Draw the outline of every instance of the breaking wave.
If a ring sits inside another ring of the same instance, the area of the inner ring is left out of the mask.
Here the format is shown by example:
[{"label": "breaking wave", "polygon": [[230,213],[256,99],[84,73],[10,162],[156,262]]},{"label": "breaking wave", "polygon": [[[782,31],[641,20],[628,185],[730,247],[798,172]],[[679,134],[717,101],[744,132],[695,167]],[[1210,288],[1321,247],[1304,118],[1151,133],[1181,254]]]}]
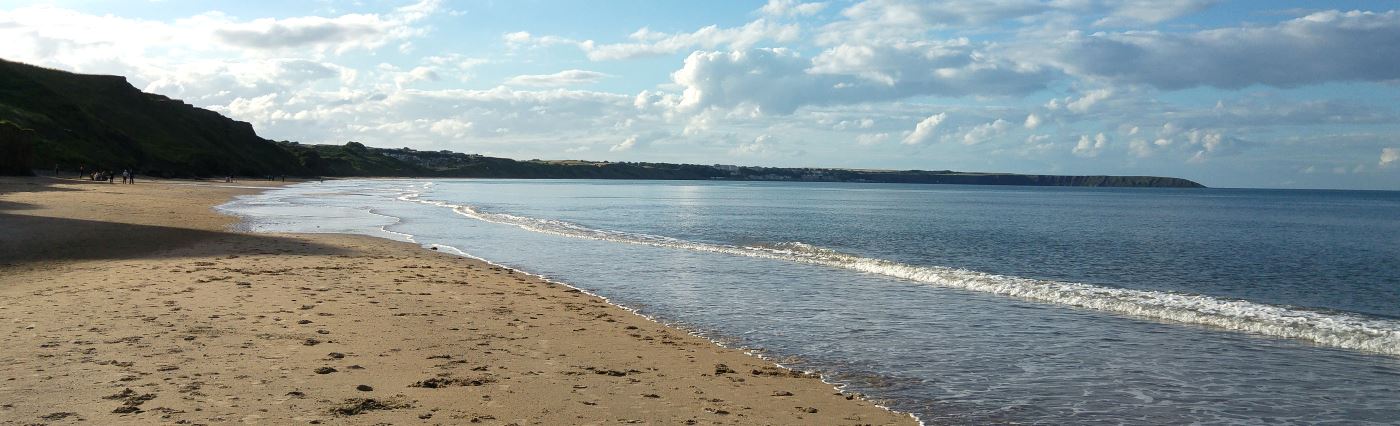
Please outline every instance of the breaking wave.
[{"label": "breaking wave", "polygon": [[779,260],[832,267],[908,280],[941,287],[981,292],[1052,304],[1088,309],[1146,319],[1207,326],[1240,332],[1301,340],[1320,345],[1395,356],[1400,356],[1400,321],[1372,318],[1342,313],[1315,311],[1193,294],[1114,288],[1086,284],[1000,275],[949,267],[912,265],[848,254],[799,242],[789,242],[767,245],[738,246],[688,241],[662,236],[595,229],[567,222],[480,211],[470,206],[419,199],[420,192],[409,192],[398,199],[450,208],[456,213],[476,220],[515,226],[528,231],[569,237]]}]

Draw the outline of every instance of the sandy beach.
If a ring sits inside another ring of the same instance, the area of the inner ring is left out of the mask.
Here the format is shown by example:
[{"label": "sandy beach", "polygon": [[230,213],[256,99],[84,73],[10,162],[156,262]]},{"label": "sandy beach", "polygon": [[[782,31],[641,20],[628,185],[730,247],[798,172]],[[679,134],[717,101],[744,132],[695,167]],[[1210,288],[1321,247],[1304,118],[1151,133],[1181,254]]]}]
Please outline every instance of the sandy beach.
[{"label": "sandy beach", "polygon": [[221,423],[301,424],[914,424],[913,419],[836,390],[814,377],[781,369],[762,360],[648,320],[573,289],[479,261],[422,249],[415,245],[361,236],[248,234],[228,231],[237,219],[214,212],[210,207],[257,190],[209,182],[148,181],[127,185],[46,178],[4,178],[0,182],[0,346],[0,422],[7,424],[198,424]]}]

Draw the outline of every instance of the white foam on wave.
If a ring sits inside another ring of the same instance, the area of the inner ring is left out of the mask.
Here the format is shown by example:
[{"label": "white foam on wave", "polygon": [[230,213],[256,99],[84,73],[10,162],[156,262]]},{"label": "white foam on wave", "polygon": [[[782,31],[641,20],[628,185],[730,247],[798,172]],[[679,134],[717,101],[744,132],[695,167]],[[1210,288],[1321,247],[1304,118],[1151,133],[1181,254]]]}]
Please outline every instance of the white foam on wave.
[{"label": "white foam on wave", "polygon": [[[216,211],[240,218],[239,222],[229,226],[233,230],[244,232],[295,232],[318,233],[346,233],[367,235],[399,241],[416,242],[413,235],[388,229],[403,222],[403,218],[379,212],[369,206],[353,207],[317,204],[306,200],[336,196],[359,195],[351,192],[328,191],[308,182],[291,185],[257,194],[238,196],[228,202],[214,207]],[[321,221],[307,220],[324,214],[326,209],[345,213],[352,222],[346,227],[320,226]],[[397,195],[410,191],[412,187],[385,189],[386,194]],[[267,208],[280,209],[280,211],[267,212]]]},{"label": "white foam on wave", "polygon": [[1400,321],[1364,317],[1350,314],[1315,311],[1200,295],[1104,287],[1094,285],[1000,275],[949,267],[910,265],[886,260],[856,256],[798,242],[761,246],[737,246],[696,242],[661,236],[595,229],[567,222],[480,211],[470,206],[420,199],[421,192],[413,190],[398,199],[449,208],[463,216],[487,222],[510,225],[534,232],[570,237],[780,260],[839,268],[908,280],[943,287],[981,292],[1052,304],[1088,309],[1147,319],[1208,326],[1234,331],[1307,341],[1320,345],[1395,356],[1400,356]]}]

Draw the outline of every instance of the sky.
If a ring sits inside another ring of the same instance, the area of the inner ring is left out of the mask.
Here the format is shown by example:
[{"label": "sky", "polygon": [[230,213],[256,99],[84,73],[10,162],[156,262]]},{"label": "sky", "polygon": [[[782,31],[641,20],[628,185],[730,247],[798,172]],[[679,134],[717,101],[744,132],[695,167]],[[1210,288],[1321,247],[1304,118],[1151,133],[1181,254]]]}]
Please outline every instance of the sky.
[{"label": "sky", "polygon": [[1400,1],[1051,0],[847,1],[452,1],[448,0],[186,1],[0,1],[0,58],[76,72],[124,75],[134,86],[252,123],[261,136],[275,140],[466,152],[520,159],[569,159],[778,166],[942,170],[1052,174],[1160,175],[1192,179],[1212,187],[1400,189]]}]

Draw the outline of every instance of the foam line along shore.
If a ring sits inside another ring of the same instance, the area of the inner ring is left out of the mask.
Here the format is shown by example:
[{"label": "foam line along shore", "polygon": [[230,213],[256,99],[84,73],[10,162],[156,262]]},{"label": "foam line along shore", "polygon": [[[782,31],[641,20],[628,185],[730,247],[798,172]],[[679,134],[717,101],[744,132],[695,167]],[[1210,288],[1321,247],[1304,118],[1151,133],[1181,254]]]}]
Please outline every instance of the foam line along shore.
[{"label": "foam line along shore", "polygon": [[1400,322],[1379,318],[1367,318],[1341,313],[1298,309],[1257,303],[1246,300],[1225,300],[1205,295],[1102,287],[1087,284],[999,275],[951,267],[910,265],[886,260],[852,255],[799,242],[788,242],[766,245],[737,246],[688,241],[662,236],[594,229],[563,221],[523,217],[511,214],[483,212],[473,206],[419,199],[421,192],[408,192],[397,199],[443,207],[467,218],[515,226],[529,231],[569,237],[798,262],[882,275],[945,287],[962,289],[1156,320],[1215,327],[1227,330],[1303,340],[1322,345],[1400,357]]}]

